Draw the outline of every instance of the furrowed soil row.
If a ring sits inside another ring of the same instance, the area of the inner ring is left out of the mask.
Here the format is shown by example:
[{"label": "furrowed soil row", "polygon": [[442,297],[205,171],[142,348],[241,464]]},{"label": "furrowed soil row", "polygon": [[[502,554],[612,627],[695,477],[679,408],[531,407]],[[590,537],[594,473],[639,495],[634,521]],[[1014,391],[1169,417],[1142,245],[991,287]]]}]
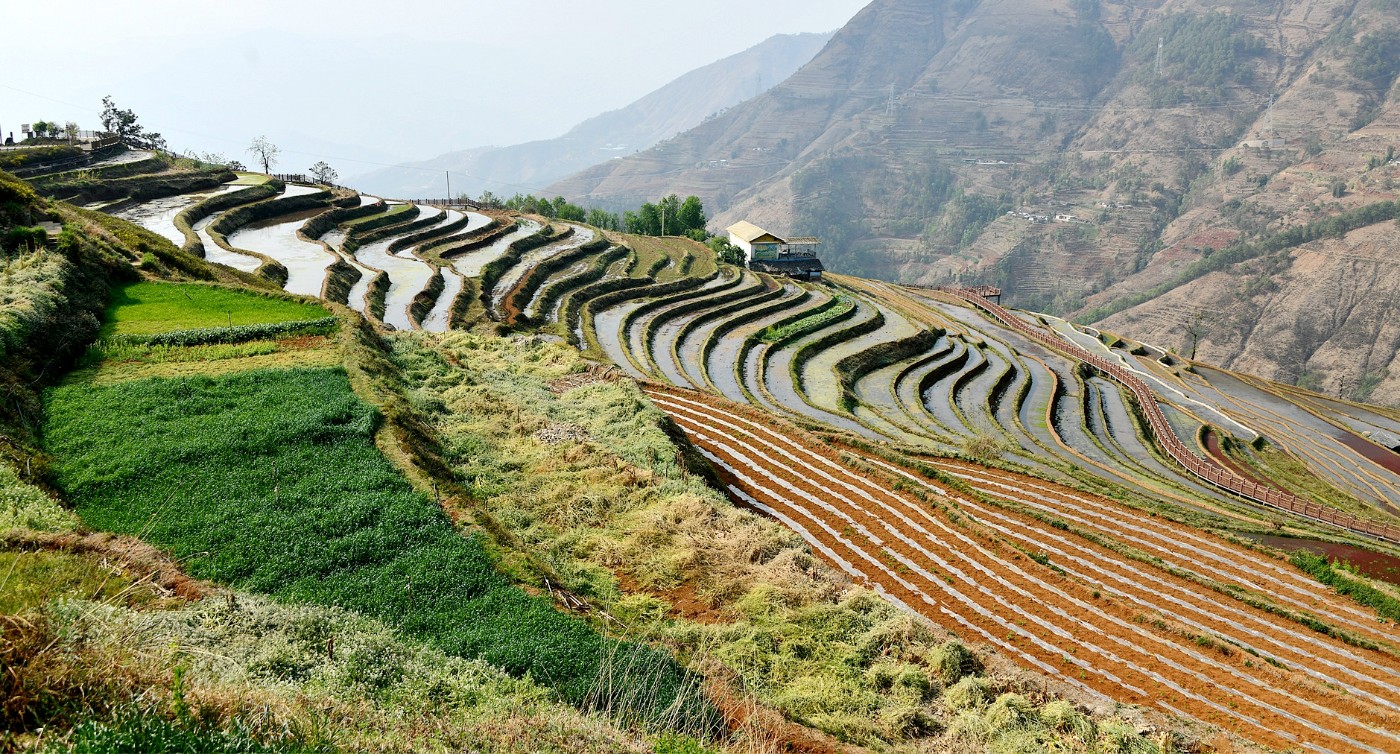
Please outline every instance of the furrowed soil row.
[{"label": "furrowed soil row", "polygon": [[[1046,664],[1062,663],[1076,653],[1058,645],[1088,650],[1104,663],[1078,666],[1094,676],[1090,683],[1122,699],[1125,692],[1150,702],[1143,688],[1160,685],[1182,697],[1163,701],[1187,707],[1204,720],[1222,715],[1254,728],[1252,739],[1298,743],[1326,738],[1347,749],[1383,751],[1400,741],[1369,708],[1339,710],[1331,693],[1305,687],[1278,692],[1275,678],[1261,678],[1132,624],[1124,606],[1092,605],[1078,595],[1086,589],[1079,583],[1052,583],[1021,568],[1015,561],[992,552],[1004,547],[976,539],[944,522],[914,502],[865,479],[820,454],[803,453],[801,458],[785,449],[798,447],[791,438],[724,410],[652,389],[653,397],[687,430],[707,438],[700,443],[736,473],[763,480],[772,505],[788,506],[788,514],[826,521],[829,528],[847,532],[844,541],[824,543],[847,548],[859,545],[853,532],[863,534],[868,548],[917,575],[907,577],[923,589],[932,588],[963,606],[968,621],[986,621],[985,613],[969,607],[977,603],[986,612],[1010,611],[1049,635],[1025,649]],[[1235,700],[1247,703],[1254,715],[1225,706]],[[739,436],[767,450],[740,450]],[[1122,648],[1116,650],[1085,640],[1088,635]],[[987,632],[1007,629],[994,621],[981,623]],[[931,561],[940,571],[934,575],[923,567]],[[823,478],[830,486],[816,482],[809,475]],[[984,582],[1002,587],[994,593]],[[1134,640],[1150,643],[1151,650]]]},{"label": "furrowed soil row", "polygon": [[[1260,646],[1201,621],[1225,621],[1233,629],[1267,645],[1262,653],[1297,662],[1299,669],[1323,683],[1336,683],[1378,705],[1400,713],[1400,666],[1394,658],[1352,647],[1336,639],[1300,629],[1297,624],[1279,616],[1241,607],[1237,601],[1213,591],[1201,591],[1200,585],[1161,570],[1148,568],[1103,546],[1046,529],[1043,522],[957,497],[959,508],[1000,533],[1050,555],[1053,562],[1090,583],[1099,582],[1101,588],[1204,632],[1258,651]],[[940,496],[949,496],[948,491],[912,473],[865,455],[860,460],[917,483]],[[976,489],[984,494],[1022,504],[1033,501],[1048,502],[1046,497],[1010,489],[997,489],[985,483]],[[1372,687],[1374,693],[1348,685],[1353,682]],[[1310,663],[1326,666],[1326,671],[1315,670]],[[1119,586],[1109,587],[1102,581],[1105,577]],[[1173,611],[1187,610],[1195,619]],[[1349,677],[1349,681],[1339,680],[1332,673]],[[1078,566],[1062,565],[1071,561]]]},{"label": "furrowed soil row", "polygon": [[[1105,658],[1107,664],[1130,676],[1143,676],[1144,686],[1154,682],[1186,698],[1191,702],[1179,702],[1188,707],[1199,705],[1225,716],[1254,726],[1261,734],[1272,736],[1273,732],[1254,717],[1236,712],[1222,704],[1184,687],[1176,681],[1150,669],[1144,668],[1098,645],[1077,637],[1069,630],[1051,624],[992,595],[992,599],[1011,612],[1030,618],[1033,622],[1060,637],[1067,643],[1077,643],[1079,648],[1086,648]],[[1384,751],[1357,741],[1345,735],[1331,732],[1278,707],[1242,694],[1236,690],[1219,684],[1214,684],[1201,673],[1191,671],[1180,663],[1161,657],[1117,636],[1107,635],[1107,639],[1141,655],[1148,660],[1163,663],[1173,672],[1191,674],[1194,678],[1194,686],[1206,693],[1216,688],[1227,694],[1227,704],[1233,704],[1233,699],[1245,699],[1269,713],[1273,713],[1311,733],[1336,739],[1357,750]],[[904,553],[879,542],[883,547],[882,557],[893,557],[897,564],[915,572],[927,583],[936,585],[936,577],[928,574]],[[1146,699],[1147,694],[1115,673],[1089,665],[1090,671],[1104,677],[1120,688],[1119,697],[1123,689]],[[1025,599],[1031,596],[1027,590],[1010,585],[1005,579],[998,579],[990,569],[982,568],[982,574],[988,575],[1017,592]],[[1102,634],[1084,621],[1072,619],[1080,631]],[[1036,643],[1038,647],[1047,649],[1050,658],[1058,651],[1065,651],[1041,641]],[[799,505],[792,509],[798,514],[815,520],[812,513]],[[696,433],[709,442],[724,445],[723,441],[707,437],[697,428]],[[1331,710],[1304,702],[1305,706],[1330,714]],[[1297,741],[1297,733],[1280,733],[1286,740]],[[723,459],[712,455],[733,474],[735,469]],[[778,499],[775,504],[792,506],[790,501],[777,494]],[[750,484],[752,489],[756,482],[740,473],[741,480]],[[1364,726],[1365,731],[1382,737],[1386,734]],[[777,495],[758,484],[760,491],[772,496]],[[1279,701],[1285,704],[1295,700],[1282,696]],[[1052,609],[1051,612],[1067,616],[1066,611]],[[1175,711],[1176,707],[1164,702],[1163,707]],[[838,546],[849,546],[850,542],[838,541]],[[1272,686],[1261,684],[1263,690],[1269,691]],[[971,584],[961,572],[954,570],[958,575]],[[1069,654],[1061,654],[1062,660],[1069,660]],[[979,589],[981,595],[987,595],[987,590]],[[1027,634],[1020,634],[1027,638],[1033,638]],[[831,524],[826,529],[833,532]],[[1209,718],[1198,713],[1198,717]]]},{"label": "furrowed soil row", "polygon": [[[1375,616],[1356,607],[1312,579],[1271,558],[1181,526],[1174,527],[1160,519],[1106,500],[1095,500],[1074,491],[1039,480],[943,459],[923,459],[927,464],[982,491],[1072,522],[1110,538],[1136,547],[1166,565],[1221,584],[1237,583],[1260,594],[1283,597],[1290,607],[1303,607],[1324,621],[1349,628],[1368,639],[1394,646],[1395,635],[1377,627]],[[1182,560],[1184,546],[1199,560],[1194,566]]]}]

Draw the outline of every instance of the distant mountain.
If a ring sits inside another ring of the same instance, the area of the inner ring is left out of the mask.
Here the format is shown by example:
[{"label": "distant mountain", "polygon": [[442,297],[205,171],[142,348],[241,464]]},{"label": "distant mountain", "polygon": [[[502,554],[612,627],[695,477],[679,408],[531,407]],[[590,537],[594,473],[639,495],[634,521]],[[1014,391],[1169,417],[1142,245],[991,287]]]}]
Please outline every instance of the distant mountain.
[{"label": "distant mountain", "polygon": [[1000,285],[1012,305],[1071,315],[1219,364],[1348,397],[1400,405],[1400,247],[1390,204],[1400,193],[1400,3],[1347,0],[1161,0],[1134,4],[1095,0],[873,0],[806,66],[764,95],[637,155],[597,165],[547,189],[585,204],[618,207],[667,193],[699,195],[711,211],[712,231],[746,218],[779,233],[824,236],[823,260],[836,271],[915,283],[983,282]]},{"label": "distant mountain", "polygon": [[352,185],[369,193],[408,198],[435,196],[446,190],[444,171],[452,171],[452,192],[476,195],[485,190],[508,195],[519,191],[529,193],[571,174],[616,157],[633,154],[696,125],[782,81],[808,61],[827,43],[832,34],[777,35],[754,47],[684,75],[626,107],[586,120],[558,138],[498,148],[487,147],[449,153],[432,159],[379,170],[349,179]]}]

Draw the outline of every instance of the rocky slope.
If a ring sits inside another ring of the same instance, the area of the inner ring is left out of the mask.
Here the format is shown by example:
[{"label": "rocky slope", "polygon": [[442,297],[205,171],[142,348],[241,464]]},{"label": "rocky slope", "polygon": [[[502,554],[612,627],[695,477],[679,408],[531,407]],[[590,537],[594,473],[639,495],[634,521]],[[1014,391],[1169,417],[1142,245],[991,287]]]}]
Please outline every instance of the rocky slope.
[{"label": "rocky slope", "polygon": [[583,122],[558,138],[504,147],[486,147],[451,153],[403,167],[385,168],[353,179],[354,184],[366,191],[390,196],[421,197],[443,192],[443,171],[453,171],[453,189],[476,195],[485,190],[507,195],[544,185],[601,162],[637,152],[696,125],[779,82],[809,60],[829,41],[831,34],[808,34],[777,35],[754,47],[690,72],[622,109],[604,113]]},{"label": "rocky slope", "polygon": [[[548,189],[587,203],[621,207],[664,192],[695,193],[716,210],[715,229],[744,217],[782,232],[823,235],[828,266],[844,272],[933,285],[957,279],[1000,284],[1014,305],[1075,314],[1181,350],[1195,342],[1199,356],[1281,379],[1390,402],[1400,401],[1400,382],[1380,375],[1396,356],[1386,302],[1399,300],[1383,269],[1375,269],[1375,296],[1334,323],[1313,323],[1319,303],[1295,292],[1370,280],[1366,260],[1384,258],[1371,230],[1242,265],[1200,261],[1213,252],[1395,197],[1388,147],[1397,145],[1392,85],[1400,65],[1400,2],[1361,0],[1259,0],[1229,5],[1180,0],[1129,5],[1091,0],[876,1],[849,23],[813,61],[771,92],[641,154],[596,166]],[[1206,307],[1209,331],[1191,325],[1176,300]],[[1284,332],[1293,338],[1288,348],[1269,347],[1263,334]]]}]

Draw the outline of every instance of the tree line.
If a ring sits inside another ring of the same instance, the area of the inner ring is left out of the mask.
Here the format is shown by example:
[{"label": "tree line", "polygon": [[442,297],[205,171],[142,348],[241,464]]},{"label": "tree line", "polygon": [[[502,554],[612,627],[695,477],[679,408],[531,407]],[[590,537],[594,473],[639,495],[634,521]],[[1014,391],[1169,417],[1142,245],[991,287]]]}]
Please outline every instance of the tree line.
[{"label": "tree line", "polygon": [[552,219],[586,223],[601,229],[646,236],[685,236],[704,243],[710,236],[706,229],[708,219],[702,202],[698,197],[691,195],[682,200],[674,193],[654,202],[645,202],[636,210],[626,210],[620,213],[611,212],[595,207],[586,208],[558,196],[553,199],[518,193],[508,198],[504,198],[486,190],[474,202],[487,208],[512,210],[528,214],[536,214]]}]

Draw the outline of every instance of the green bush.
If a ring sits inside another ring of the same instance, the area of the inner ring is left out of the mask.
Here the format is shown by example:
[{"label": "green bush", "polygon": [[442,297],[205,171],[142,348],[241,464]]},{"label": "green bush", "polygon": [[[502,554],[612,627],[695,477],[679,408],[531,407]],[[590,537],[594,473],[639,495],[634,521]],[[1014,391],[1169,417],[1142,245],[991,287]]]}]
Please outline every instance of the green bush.
[{"label": "green bush", "polygon": [[987,704],[990,688],[986,680],[978,676],[966,676],[945,691],[943,698],[944,703],[951,709],[957,711],[979,710]]},{"label": "green bush", "polygon": [[44,248],[47,244],[48,238],[47,232],[43,227],[16,226],[8,229],[0,236],[0,251],[7,254],[19,251],[30,251]]},{"label": "green bush", "polygon": [[950,686],[957,683],[965,676],[969,676],[981,671],[981,664],[969,649],[959,641],[949,641],[940,646],[935,654],[931,659],[931,663],[936,670],[941,681],[946,685]]}]

